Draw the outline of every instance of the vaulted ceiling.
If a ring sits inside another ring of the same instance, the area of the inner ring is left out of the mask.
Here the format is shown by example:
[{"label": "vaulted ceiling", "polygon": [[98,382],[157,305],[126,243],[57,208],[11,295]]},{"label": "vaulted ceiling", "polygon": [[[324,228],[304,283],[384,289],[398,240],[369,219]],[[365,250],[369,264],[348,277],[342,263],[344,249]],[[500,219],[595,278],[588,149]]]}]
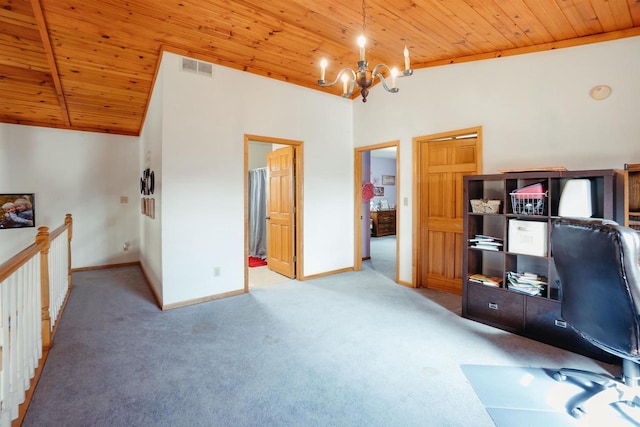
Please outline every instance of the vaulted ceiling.
[{"label": "vaulted ceiling", "polygon": [[[322,58],[329,60],[328,81],[343,67],[354,67],[358,57],[356,39],[363,29],[362,0],[0,0],[0,122],[136,135],[140,132],[162,49],[252,73],[339,95],[342,87],[322,88],[317,86]],[[402,51],[405,45],[410,49],[412,69],[557,48],[640,35],[640,0],[366,0],[365,31],[368,41],[366,55],[370,64],[403,65]]]}]

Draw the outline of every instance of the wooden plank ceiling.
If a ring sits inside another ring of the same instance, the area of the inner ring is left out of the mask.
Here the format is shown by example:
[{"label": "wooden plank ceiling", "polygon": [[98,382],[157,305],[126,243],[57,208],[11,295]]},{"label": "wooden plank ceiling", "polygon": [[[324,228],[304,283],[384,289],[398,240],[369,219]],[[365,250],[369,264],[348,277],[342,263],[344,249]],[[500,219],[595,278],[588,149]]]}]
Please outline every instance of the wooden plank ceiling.
[{"label": "wooden plank ceiling", "polygon": [[[339,68],[356,66],[357,56],[356,38],[362,31],[362,0],[0,0],[0,122],[136,135],[140,132],[160,55],[164,49],[264,76],[339,95],[341,87],[318,88],[320,59],[324,57],[330,62],[326,80],[332,80]],[[640,35],[640,0],[366,0],[367,58],[370,64],[384,63],[402,67],[402,48],[409,46],[413,69],[437,65],[536,51]]]}]

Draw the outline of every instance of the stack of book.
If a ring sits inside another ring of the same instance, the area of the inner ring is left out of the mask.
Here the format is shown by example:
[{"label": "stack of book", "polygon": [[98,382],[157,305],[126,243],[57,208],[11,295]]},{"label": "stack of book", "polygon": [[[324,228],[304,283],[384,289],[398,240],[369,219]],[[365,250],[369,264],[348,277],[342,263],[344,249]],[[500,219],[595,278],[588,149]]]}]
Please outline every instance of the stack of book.
[{"label": "stack of book", "polygon": [[502,244],[502,239],[495,237],[484,235],[476,234],[474,238],[469,239],[470,247],[475,248],[489,250],[498,251],[502,250],[503,242]]},{"label": "stack of book", "polygon": [[481,274],[477,273],[475,274],[471,274],[468,279],[471,282],[487,285],[489,286],[500,287],[502,282],[502,278],[496,277],[491,277]]},{"label": "stack of book", "polygon": [[519,273],[507,271],[508,289],[530,295],[541,295],[544,291],[547,285],[547,279],[534,273]]}]

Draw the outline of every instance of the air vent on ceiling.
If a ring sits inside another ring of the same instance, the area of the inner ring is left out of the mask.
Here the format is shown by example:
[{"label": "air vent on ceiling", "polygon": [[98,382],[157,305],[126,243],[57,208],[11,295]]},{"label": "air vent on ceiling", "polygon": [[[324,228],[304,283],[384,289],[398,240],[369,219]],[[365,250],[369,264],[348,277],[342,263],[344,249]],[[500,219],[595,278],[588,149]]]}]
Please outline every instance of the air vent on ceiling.
[{"label": "air vent on ceiling", "polygon": [[181,71],[183,71],[201,75],[209,77],[213,77],[213,67],[211,63],[204,62],[195,60],[190,58],[182,57],[181,66]]}]

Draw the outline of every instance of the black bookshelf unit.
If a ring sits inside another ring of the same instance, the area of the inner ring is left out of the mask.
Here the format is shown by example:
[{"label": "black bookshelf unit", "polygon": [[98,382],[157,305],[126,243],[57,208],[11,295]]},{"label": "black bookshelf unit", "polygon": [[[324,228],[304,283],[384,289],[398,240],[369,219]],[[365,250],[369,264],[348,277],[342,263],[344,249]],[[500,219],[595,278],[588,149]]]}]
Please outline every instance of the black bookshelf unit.
[{"label": "black bookshelf unit", "polygon": [[[552,257],[550,241],[551,223],[559,217],[561,191],[569,180],[578,179],[590,189],[592,217],[620,221],[624,215],[622,203],[624,182],[623,173],[612,169],[604,170],[515,172],[500,174],[465,176],[464,181],[464,234],[468,242],[463,252],[463,280],[462,313],[464,317],[610,363],[616,361],[613,357],[590,344],[569,327],[561,317],[560,304],[562,289]],[[533,287],[522,287],[509,281],[509,272],[516,274],[529,273],[523,280],[534,278],[539,282]],[[478,200],[500,201],[499,209],[477,209]],[[495,247],[472,242],[478,237],[493,239]],[[498,281],[499,285],[482,283],[474,279],[481,275]],[[472,207],[472,199],[476,206],[475,213]],[[530,195],[526,189],[534,189]]]}]

